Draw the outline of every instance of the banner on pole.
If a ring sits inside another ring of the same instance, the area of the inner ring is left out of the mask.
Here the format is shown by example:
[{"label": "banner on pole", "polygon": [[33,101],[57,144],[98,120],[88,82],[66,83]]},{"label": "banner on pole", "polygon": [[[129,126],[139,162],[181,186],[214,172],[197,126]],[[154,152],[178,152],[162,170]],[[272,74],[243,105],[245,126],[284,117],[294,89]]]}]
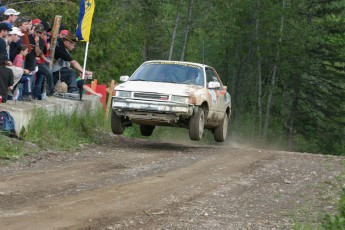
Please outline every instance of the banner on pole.
[{"label": "banner on pole", "polygon": [[95,1],[93,0],[81,0],[80,5],[80,11],[79,15],[78,24],[76,32],[76,36],[79,41],[84,41],[89,42],[91,27],[95,6]]}]

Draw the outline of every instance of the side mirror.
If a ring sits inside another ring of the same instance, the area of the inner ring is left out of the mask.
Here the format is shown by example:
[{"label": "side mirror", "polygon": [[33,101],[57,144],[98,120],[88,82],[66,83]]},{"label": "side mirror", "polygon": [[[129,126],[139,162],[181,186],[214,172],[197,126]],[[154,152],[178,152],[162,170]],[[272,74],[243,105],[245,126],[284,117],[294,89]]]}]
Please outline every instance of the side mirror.
[{"label": "side mirror", "polygon": [[216,81],[212,81],[208,83],[208,88],[212,89],[219,88],[220,87],[220,83]]},{"label": "side mirror", "polygon": [[130,76],[121,76],[120,79],[121,82],[125,82],[128,81],[129,77]]}]

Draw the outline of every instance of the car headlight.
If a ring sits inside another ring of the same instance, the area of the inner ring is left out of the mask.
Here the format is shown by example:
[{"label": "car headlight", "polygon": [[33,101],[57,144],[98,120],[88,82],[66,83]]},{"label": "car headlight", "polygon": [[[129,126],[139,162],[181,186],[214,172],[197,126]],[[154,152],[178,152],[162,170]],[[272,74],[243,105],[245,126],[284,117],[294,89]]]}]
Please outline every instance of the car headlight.
[{"label": "car headlight", "polygon": [[116,96],[118,97],[122,97],[131,98],[131,96],[132,92],[130,91],[123,91],[119,90],[121,91],[116,91]]},{"label": "car headlight", "polygon": [[171,100],[175,102],[188,104],[189,100],[189,97],[183,96],[178,96],[172,95]]}]

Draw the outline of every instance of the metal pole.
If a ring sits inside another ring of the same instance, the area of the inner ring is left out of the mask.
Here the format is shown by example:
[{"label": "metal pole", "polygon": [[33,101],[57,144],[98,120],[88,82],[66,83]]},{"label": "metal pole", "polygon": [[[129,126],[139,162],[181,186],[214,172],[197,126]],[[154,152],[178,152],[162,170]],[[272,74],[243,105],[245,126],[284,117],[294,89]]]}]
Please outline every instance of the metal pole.
[{"label": "metal pole", "polygon": [[87,60],[87,56],[88,52],[89,42],[87,42],[86,45],[85,55],[84,60],[83,71],[82,75],[82,79],[85,79],[85,73]]}]

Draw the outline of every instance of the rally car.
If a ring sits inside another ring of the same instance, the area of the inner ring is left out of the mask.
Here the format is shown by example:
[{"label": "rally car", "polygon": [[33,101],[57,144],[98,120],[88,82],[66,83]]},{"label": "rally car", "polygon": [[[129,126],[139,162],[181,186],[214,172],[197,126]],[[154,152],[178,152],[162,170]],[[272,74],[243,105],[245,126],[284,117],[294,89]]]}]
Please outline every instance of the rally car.
[{"label": "rally car", "polygon": [[121,83],[115,87],[115,94],[112,98],[111,125],[113,134],[123,134],[125,128],[133,124],[139,124],[142,136],[151,136],[156,126],[166,126],[187,128],[189,131],[189,136],[191,140],[199,141],[203,137],[204,129],[208,129],[213,132],[215,141],[220,142],[224,142],[227,136],[228,124],[231,113],[231,99],[230,95],[227,91],[227,87],[223,85],[215,69],[207,65],[189,62],[157,60],[144,62],[131,76],[120,76]]}]

